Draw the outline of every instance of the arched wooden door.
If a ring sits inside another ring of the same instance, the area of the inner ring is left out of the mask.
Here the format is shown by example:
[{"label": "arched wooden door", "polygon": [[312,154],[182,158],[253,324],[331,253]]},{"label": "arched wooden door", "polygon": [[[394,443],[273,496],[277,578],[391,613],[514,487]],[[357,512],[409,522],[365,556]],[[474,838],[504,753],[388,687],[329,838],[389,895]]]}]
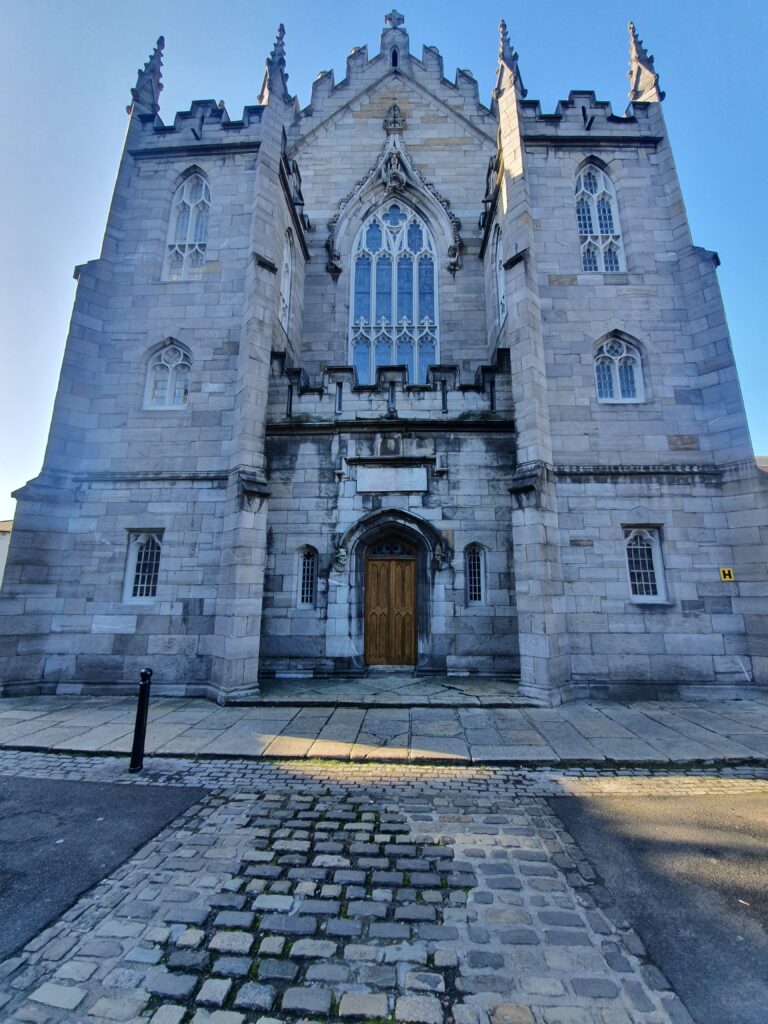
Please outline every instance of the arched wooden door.
[{"label": "arched wooden door", "polygon": [[416,664],[416,551],[398,541],[391,541],[371,546],[365,556],[365,662],[369,665],[387,665]]}]

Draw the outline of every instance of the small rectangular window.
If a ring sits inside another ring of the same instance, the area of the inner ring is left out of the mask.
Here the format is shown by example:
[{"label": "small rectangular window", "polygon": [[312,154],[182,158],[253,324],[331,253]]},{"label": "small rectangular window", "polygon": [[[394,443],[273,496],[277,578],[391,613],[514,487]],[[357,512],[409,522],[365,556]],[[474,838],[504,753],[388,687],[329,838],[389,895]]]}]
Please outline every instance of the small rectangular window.
[{"label": "small rectangular window", "polygon": [[123,598],[129,601],[144,601],[156,599],[157,593],[162,542],[162,531],[130,532]]},{"label": "small rectangular window", "polygon": [[667,598],[659,532],[657,528],[643,527],[641,528],[625,528],[624,532],[628,573],[631,599],[636,602],[645,603],[665,603]]}]

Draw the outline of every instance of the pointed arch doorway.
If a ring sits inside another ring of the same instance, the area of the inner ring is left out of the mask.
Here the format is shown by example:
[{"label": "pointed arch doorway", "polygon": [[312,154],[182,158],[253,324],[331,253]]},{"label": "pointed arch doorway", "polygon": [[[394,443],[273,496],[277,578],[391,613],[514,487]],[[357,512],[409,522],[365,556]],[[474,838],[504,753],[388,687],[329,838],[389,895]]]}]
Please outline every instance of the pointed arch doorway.
[{"label": "pointed arch doorway", "polygon": [[366,665],[415,665],[417,658],[417,638],[416,589],[417,551],[397,537],[372,543],[366,551],[364,578],[365,609],[364,645]]}]

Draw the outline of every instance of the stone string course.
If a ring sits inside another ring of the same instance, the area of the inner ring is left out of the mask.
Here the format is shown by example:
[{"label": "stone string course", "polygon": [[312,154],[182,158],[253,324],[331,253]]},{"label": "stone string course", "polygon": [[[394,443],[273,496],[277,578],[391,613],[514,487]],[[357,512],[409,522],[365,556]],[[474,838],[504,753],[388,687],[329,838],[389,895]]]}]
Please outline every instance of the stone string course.
[{"label": "stone string course", "polygon": [[521,771],[493,768],[304,762],[258,763],[149,759],[141,776],[127,776],[125,759],[2,752],[0,772],[10,775],[118,782],[130,785],[205,785],[209,795],[182,815],[0,968],[0,1020],[42,1023],[126,1021],[168,1024],[292,1024],[299,1021],[358,1020],[448,1024],[664,1024],[691,1019],[544,798],[550,795],[584,792],[677,794],[768,791],[768,769],[755,767],[693,772],[563,770]]}]

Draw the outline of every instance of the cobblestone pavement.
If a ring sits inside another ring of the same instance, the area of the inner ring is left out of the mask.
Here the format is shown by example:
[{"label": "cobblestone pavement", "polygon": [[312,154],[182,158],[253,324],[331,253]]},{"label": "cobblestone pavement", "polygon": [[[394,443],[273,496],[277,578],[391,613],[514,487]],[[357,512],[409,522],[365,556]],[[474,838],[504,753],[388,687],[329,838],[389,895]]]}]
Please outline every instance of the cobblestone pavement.
[{"label": "cobblestone pavement", "polygon": [[246,1024],[336,1020],[452,1024],[683,1024],[691,1018],[547,803],[546,796],[584,792],[703,793],[768,792],[768,769],[757,766],[704,771],[540,769],[280,761],[149,759],[141,776],[127,776],[125,759],[8,752],[0,753],[0,775],[205,786],[209,793],[11,959],[0,965],[0,1020],[42,1023],[123,1021],[168,1024]]},{"label": "cobblestone pavement", "polygon": [[[151,702],[147,752],[168,755],[313,758],[500,764],[653,764],[695,762],[759,762],[768,759],[768,700],[704,702],[572,703],[556,708],[405,707],[367,708],[320,706],[293,707],[260,705],[219,707],[207,701],[159,697]],[[130,751],[136,702],[132,697],[41,696],[0,700],[0,747],[60,751],[120,753]]]}]

